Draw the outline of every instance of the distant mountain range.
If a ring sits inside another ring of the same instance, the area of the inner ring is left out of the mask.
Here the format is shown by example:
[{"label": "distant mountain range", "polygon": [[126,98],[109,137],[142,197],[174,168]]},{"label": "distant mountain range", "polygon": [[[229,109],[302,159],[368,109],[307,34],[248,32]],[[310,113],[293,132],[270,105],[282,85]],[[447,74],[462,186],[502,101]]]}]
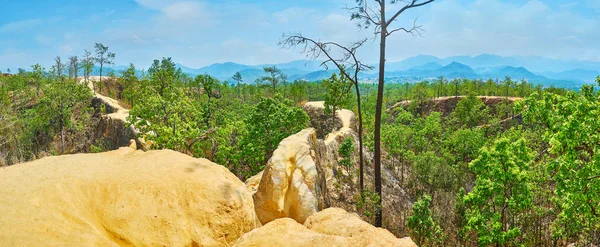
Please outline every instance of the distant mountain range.
[{"label": "distant mountain range", "polygon": [[[434,56],[420,55],[397,62],[386,62],[386,79],[393,82],[404,81],[417,81],[436,78],[440,76],[450,79],[458,78],[481,79],[503,79],[508,75],[514,80],[524,79],[530,82],[547,86],[557,86],[567,88],[577,88],[586,83],[592,83],[600,73],[600,62],[576,60],[561,60],[532,56],[525,57],[519,56],[505,57],[488,54],[483,54],[475,57],[465,56],[456,56],[444,58],[438,58]],[[202,68],[194,69],[181,64],[176,64],[183,72],[191,75],[208,74],[220,80],[230,81],[234,73],[240,71],[245,83],[252,83],[257,79],[265,75],[263,68],[269,66],[276,66],[287,76],[290,81],[298,79],[313,81],[328,78],[333,73],[338,72],[337,69],[324,70],[320,61],[297,60],[292,62],[277,64],[247,65],[230,62],[213,64]],[[363,81],[374,81],[377,77],[376,70],[359,74]],[[120,71],[127,68],[124,66],[118,66],[108,70]]]}]

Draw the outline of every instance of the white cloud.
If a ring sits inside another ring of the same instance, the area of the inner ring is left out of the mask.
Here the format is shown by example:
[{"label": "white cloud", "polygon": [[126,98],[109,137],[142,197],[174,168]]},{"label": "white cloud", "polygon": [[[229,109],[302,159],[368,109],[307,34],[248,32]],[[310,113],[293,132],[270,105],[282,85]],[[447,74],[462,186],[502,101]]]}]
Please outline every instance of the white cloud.
[{"label": "white cloud", "polygon": [[59,46],[60,53],[61,52],[63,54],[71,54],[73,51],[72,47],[70,45],[66,44]]},{"label": "white cloud", "polygon": [[5,69],[9,67],[10,67],[13,72],[17,72],[17,68],[29,68],[31,64],[30,58],[31,58],[28,53],[22,52],[0,52],[0,61],[10,61],[10,63],[9,64],[5,64],[1,67],[0,68],[2,71],[6,71]]},{"label": "white cloud", "polygon": [[202,21],[202,19],[208,19],[209,15],[207,11],[205,11],[205,6],[203,6],[198,2],[187,1],[183,2],[177,2],[170,5],[166,7],[162,10],[169,19],[179,21]]},{"label": "white cloud", "polygon": [[292,21],[301,21],[314,14],[315,14],[316,10],[307,8],[291,7],[293,8],[288,8],[284,10],[276,12],[273,13],[273,15],[278,22],[284,24],[286,24]]},{"label": "white cloud", "polygon": [[11,22],[0,26],[0,33],[17,32],[24,32],[28,31],[36,26],[41,23],[41,21],[37,19],[28,19],[30,20],[26,20]]},{"label": "white cloud", "polygon": [[366,30],[359,30],[355,22],[350,21],[350,17],[347,13],[346,15],[342,14],[334,13],[327,16],[318,23],[319,31],[321,32],[321,36],[325,39],[343,43],[351,42],[359,40],[362,36],[366,36],[372,31]]},{"label": "white cloud", "polygon": [[[70,26],[75,23],[70,19],[56,19],[52,24],[55,29],[39,28],[49,19],[27,20],[0,25],[0,47],[16,49],[10,53],[27,51],[28,64],[47,61],[49,65],[55,55],[70,55],[62,45],[69,44],[72,54],[81,54],[84,48],[90,50],[94,42],[102,42],[117,54],[116,64],[125,64],[132,62],[141,67],[148,65],[152,59],[171,56],[176,61],[195,67],[229,61],[255,64],[283,62],[305,57],[297,50],[281,49],[277,44],[283,33],[298,32],[318,40],[333,41],[345,44],[367,37],[373,38],[372,30],[359,30],[347,12],[341,9],[346,2],[351,7],[355,0],[329,0],[318,7],[311,6],[303,1],[280,1],[277,6],[266,7],[253,1],[230,0],[224,1],[192,0],[134,0],[141,6],[127,13],[123,9],[100,11],[96,16],[86,16],[78,25],[95,27],[89,29]],[[387,49],[388,61],[396,61],[419,54],[429,54],[443,57],[457,55],[478,55],[482,53],[493,53],[501,55],[537,55],[546,57],[600,60],[600,49],[597,44],[600,39],[600,18],[596,15],[591,17],[590,12],[600,11],[600,0],[580,0],[575,4],[553,4],[540,0],[507,1],[503,0],[438,0],[433,4],[409,10],[394,23],[394,27],[411,26],[414,18],[419,17],[418,22],[426,30],[421,38],[398,32],[389,38]],[[368,41],[358,53],[365,62],[377,62],[379,43]],[[36,43],[26,50],[22,48],[25,41]],[[4,31],[19,35],[2,35]],[[10,60],[0,59],[5,64]],[[39,30],[32,33],[32,27]],[[390,10],[399,6],[392,5]]]},{"label": "white cloud", "polygon": [[482,53],[493,53],[501,55],[536,55],[555,58],[564,58],[591,59],[597,58],[600,52],[596,45],[600,35],[596,30],[600,30],[600,20],[592,17],[583,15],[565,8],[554,9],[538,0],[532,0],[514,5],[496,0],[478,0],[470,4],[464,4],[456,0],[448,0],[433,4],[427,8],[418,9],[417,13],[424,17],[420,23],[426,30],[422,39],[399,33],[392,35],[388,49],[388,57],[393,61],[420,54],[430,54],[444,57],[456,55],[478,55]]},{"label": "white cloud", "polygon": [[45,46],[49,46],[53,44],[54,39],[52,37],[45,35],[44,35],[39,34],[34,37],[36,41],[37,42],[41,45]]},{"label": "white cloud", "polygon": [[147,8],[158,10],[161,10],[168,6],[174,2],[173,0],[135,0],[137,3]]}]

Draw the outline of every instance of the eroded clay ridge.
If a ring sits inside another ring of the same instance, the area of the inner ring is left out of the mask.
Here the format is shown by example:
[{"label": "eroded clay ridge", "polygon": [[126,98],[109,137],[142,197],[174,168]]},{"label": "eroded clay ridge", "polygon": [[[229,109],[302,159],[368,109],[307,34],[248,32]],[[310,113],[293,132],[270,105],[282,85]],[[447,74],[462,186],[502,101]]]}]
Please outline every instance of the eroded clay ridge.
[{"label": "eroded clay ridge", "polygon": [[100,76],[90,76],[88,82],[84,78],[80,76],[79,83],[87,85],[90,90],[94,93],[94,105],[98,107],[103,104],[106,110],[106,114],[102,115],[101,120],[96,130],[96,138],[104,138],[109,141],[113,149],[120,147],[131,145],[130,141],[135,140],[137,148],[147,151],[149,150],[149,146],[143,138],[138,137],[139,131],[133,126],[128,126],[127,119],[129,115],[129,110],[121,106],[117,100],[103,95],[97,92],[95,92],[93,83],[100,80]]},{"label": "eroded clay ridge", "polygon": [[[499,103],[505,100],[509,100],[507,101],[512,102],[523,100],[523,98],[519,97],[513,97],[493,96],[475,96],[482,100],[485,105],[491,105]],[[452,100],[460,101],[459,100],[469,96],[447,96],[445,97],[441,97],[427,100],[426,102],[428,102],[439,105],[443,103]],[[399,107],[407,107],[411,104],[411,100],[405,100],[397,103],[387,109],[388,113]]]}]

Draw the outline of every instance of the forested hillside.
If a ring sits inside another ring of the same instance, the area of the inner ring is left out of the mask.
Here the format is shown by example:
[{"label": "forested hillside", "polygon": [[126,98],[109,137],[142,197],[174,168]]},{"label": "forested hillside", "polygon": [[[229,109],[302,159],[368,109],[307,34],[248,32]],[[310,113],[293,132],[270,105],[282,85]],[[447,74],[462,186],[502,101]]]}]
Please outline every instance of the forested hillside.
[{"label": "forested hillside", "polygon": [[[600,96],[595,86],[587,85],[576,91],[532,85],[524,81],[516,82],[507,77],[501,81],[439,78],[433,81],[386,85],[381,131],[384,166],[399,180],[393,182],[409,194],[411,208],[405,208],[404,219],[387,228],[398,229],[397,235],[410,235],[420,246],[548,246],[572,243],[598,244],[600,240],[600,175],[600,126],[597,120],[600,115]],[[321,81],[287,81],[286,77],[276,66],[263,69],[270,75],[248,85],[240,74],[231,74],[233,83],[220,81],[208,74],[193,76],[183,73],[169,57],[154,62],[144,75],[139,75],[133,65],[120,73],[93,83],[96,91],[119,100],[121,105],[130,109],[128,120],[153,149],[171,149],[196,157],[204,157],[224,166],[244,180],[262,170],[281,140],[309,126],[309,115],[299,106],[308,101],[324,101],[328,114],[344,108],[358,113],[357,96],[351,81],[338,74]],[[85,83],[88,73],[81,78],[57,57],[55,66],[48,70],[34,64],[32,71],[0,77],[0,164],[6,166],[52,155],[106,151],[110,149],[92,138],[99,116],[107,111],[104,107],[92,104],[93,93]],[[364,152],[372,153],[376,96],[376,85],[360,83]],[[347,195],[348,203],[376,205],[379,198],[366,187],[359,196]],[[359,174],[358,159],[341,159],[352,174]],[[349,142],[339,152],[348,156],[356,144]],[[364,218],[372,220],[372,211],[365,210]],[[365,155],[365,167],[374,163]],[[364,201],[365,196],[373,196],[374,202]],[[332,130],[336,120],[332,118]]]}]

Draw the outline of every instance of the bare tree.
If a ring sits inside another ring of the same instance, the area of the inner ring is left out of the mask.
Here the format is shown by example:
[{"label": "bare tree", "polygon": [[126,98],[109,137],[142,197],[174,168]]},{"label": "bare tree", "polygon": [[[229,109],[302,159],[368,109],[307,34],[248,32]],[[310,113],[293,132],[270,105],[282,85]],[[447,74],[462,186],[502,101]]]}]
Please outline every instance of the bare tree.
[{"label": "bare tree", "polygon": [[[343,46],[335,42],[319,42],[300,34],[284,35],[282,39],[279,43],[283,48],[291,48],[299,46],[303,47],[302,53],[305,53],[310,59],[314,60],[323,57],[326,59],[320,64],[328,70],[328,64],[332,64],[337,67],[341,74],[352,82],[356,91],[359,123],[358,133],[359,143],[359,183],[359,187],[361,194],[364,189],[363,154],[363,126],[361,106],[361,97],[359,85],[358,74],[362,71],[370,70],[372,67],[361,62],[356,55],[356,51],[367,41],[366,39],[353,43],[348,46]],[[340,58],[334,58],[332,54],[336,51],[341,52]]]},{"label": "bare tree", "polygon": [[[390,28],[400,15],[407,10],[425,5],[433,2],[436,0],[389,0],[389,4],[403,4],[403,6],[397,10],[389,12],[386,9],[386,0],[375,0],[375,7],[369,4],[370,0],[356,0],[356,7],[348,8],[352,13],[352,19],[361,21],[358,24],[359,28],[369,28],[373,27],[375,37],[379,36],[380,42],[380,50],[378,88],[376,106],[374,142],[375,188],[376,192],[382,200],[381,193],[382,188],[381,175],[381,120],[385,77],[386,45],[387,37],[398,31],[402,31],[414,35],[420,35],[421,27],[414,22],[412,28]],[[376,215],[376,219],[375,226],[382,227],[382,217],[381,206]],[[386,19],[386,13],[394,13],[391,18]]]},{"label": "bare tree", "polygon": [[58,57],[55,57],[55,65],[53,66],[56,77],[60,80],[62,80],[62,74],[64,70],[65,64],[63,64],[60,56],[56,56]]},{"label": "bare tree", "polygon": [[69,64],[68,69],[69,77],[75,80],[77,79],[78,72],[79,66],[79,61],[77,56],[72,56],[70,57],[69,58]]},{"label": "bare tree", "polygon": [[84,78],[86,82],[89,82],[89,78],[93,68],[94,64],[94,59],[91,55],[91,54],[92,53],[87,50],[85,50],[84,58],[82,66],[84,70]]}]

